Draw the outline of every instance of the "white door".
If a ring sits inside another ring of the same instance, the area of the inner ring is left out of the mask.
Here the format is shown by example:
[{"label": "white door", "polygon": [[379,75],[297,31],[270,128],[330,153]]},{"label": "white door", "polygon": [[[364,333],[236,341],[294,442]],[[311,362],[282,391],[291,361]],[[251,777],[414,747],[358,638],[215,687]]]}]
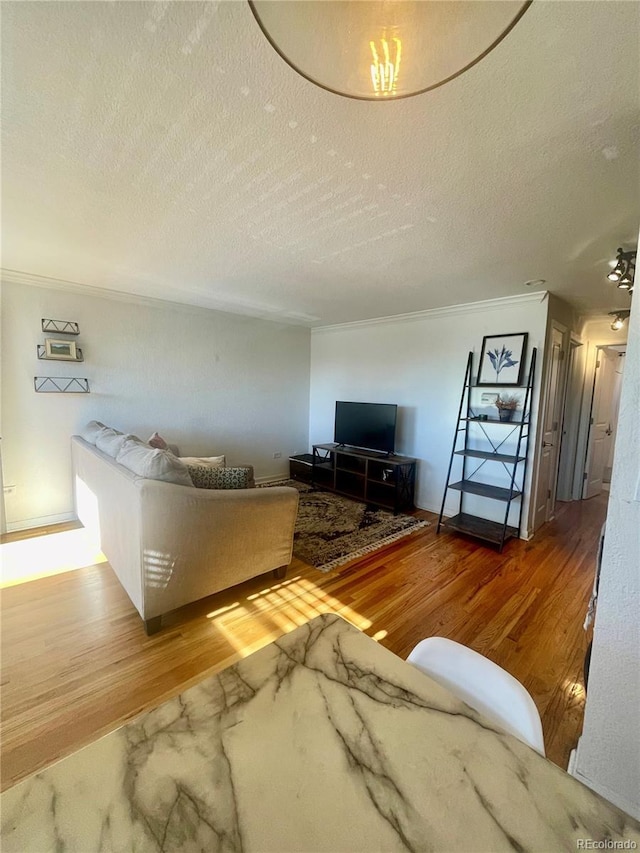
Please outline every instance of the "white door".
[{"label": "white door", "polygon": [[544,404],[544,416],[541,452],[539,459],[537,489],[535,498],[534,531],[553,517],[555,505],[560,437],[560,425],[563,397],[563,376],[562,365],[564,354],[562,348],[563,334],[559,329],[553,328],[551,337],[549,373]]},{"label": "white door", "polygon": [[613,393],[616,383],[616,370],[619,358],[618,353],[603,348],[598,351],[595,375],[587,455],[585,484],[583,498],[590,498],[599,494],[602,490],[604,470],[609,458],[611,438],[613,431],[615,413],[613,409]]}]

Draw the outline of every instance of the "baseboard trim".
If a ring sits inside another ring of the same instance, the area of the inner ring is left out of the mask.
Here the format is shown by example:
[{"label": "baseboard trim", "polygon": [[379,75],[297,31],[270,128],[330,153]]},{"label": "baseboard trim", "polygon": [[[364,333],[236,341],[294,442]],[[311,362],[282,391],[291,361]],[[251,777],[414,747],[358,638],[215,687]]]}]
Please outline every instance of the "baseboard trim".
[{"label": "baseboard trim", "polygon": [[33,518],[13,522],[7,522],[7,532],[14,532],[57,524],[72,521],[77,521],[76,513],[71,512]]},{"label": "baseboard trim", "polygon": [[577,754],[573,763],[571,775],[587,787],[618,808],[622,810],[635,819],[640,821],[640,803],[637,801],[634,802],[618,792],[611,789],[607,786],[596,782],[583,774],[576,766],[578,759]]},{"label": "baseboard trim", "polygon": [[261,485],[281,482],[285,482],[291,478],[287,475],[277,474],[279,475],[269,475],[255,478],[256,485]]}]

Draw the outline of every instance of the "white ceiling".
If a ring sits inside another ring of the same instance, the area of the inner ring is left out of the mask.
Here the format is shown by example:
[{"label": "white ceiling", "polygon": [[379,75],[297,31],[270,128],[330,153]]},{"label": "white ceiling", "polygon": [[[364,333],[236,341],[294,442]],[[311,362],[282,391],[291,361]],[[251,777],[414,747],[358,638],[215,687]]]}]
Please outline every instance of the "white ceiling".
[{"label": "white ceiling", "polygon": [[296,74],[267,43],[245,2],[2,2],[3,144],[2,148],[3,266],[26,273],[147,296],[312,325],[352,321],[528,292],[524,280],[544,278],[546,288],[570,301],[580,313],[593,314],[629,307],[629,297],[605,279],[617,246],[636,245],[640,217],[638,139],[640,90],[638,2],[536,2],[501,44],[470,71],[439,89],[403,101],[376,103],[349,100],[319,89]]}]

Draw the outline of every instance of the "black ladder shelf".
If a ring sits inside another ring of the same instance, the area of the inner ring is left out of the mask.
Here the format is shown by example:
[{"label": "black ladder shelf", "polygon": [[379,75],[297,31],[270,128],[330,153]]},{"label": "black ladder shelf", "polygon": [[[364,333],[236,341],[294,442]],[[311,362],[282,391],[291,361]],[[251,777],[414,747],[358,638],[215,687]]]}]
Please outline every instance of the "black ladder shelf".
[{"label": "black ladder shelf", "polygon": [[[446,483],[437,528],[437,534],[442,528],[473,536],[498,547],[500,553],[506,540],[519,537],[522,523],[523,502],[522,497],[526,476],[532,391],[535,377],[537,351],[534,347],[531,356],[527,380],[525,390],[521,419],[506,421],[479,413],[480,406],[472,404],[472,389],[477,387],[473,381],[473,352],[469,353]],[[496,521],[473,514],[465,512],[465,497],[466,493],[505,503],[504,521]],[[507,474],[508,486],[499,486],[477,479],[486,463],[501,463]],[[460,492],[458,513],[451,517],[443,517],[448,490]],[[511,505],[514,500],[521,500],[517,527],[508,524]],[[462,476],[452,483],[452,471],[454,460],[458,457],[462,457]],[[516,441],[515,451],[511,453],[500,452],[503,447],[513,436]],[[499,425],[508,431],[496,437],[493,425]],[[484,441],[487,449],[476,449],[477,441]],[[460,436],[464,434],[464,445],[458,449]],[[475,431],[476,424],[481,432]]]}]

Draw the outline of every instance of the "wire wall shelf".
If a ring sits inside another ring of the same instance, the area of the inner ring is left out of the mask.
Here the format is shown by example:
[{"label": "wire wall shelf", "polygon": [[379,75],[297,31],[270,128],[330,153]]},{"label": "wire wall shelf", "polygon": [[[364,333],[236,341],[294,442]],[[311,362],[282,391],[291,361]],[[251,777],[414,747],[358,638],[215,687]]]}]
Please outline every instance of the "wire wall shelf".
[{"label": "wire wall shelf", "polygon": [[53,332],[58,334],[79,335],[80,333],[78,322],[72,321],[48,319],[42,318],[42,332]]},{"label": "wire wall shelf", "polygon": [[42,377],[34,376],[34,390],[38,393],[90,393],[88,378],[66,377]]}]

